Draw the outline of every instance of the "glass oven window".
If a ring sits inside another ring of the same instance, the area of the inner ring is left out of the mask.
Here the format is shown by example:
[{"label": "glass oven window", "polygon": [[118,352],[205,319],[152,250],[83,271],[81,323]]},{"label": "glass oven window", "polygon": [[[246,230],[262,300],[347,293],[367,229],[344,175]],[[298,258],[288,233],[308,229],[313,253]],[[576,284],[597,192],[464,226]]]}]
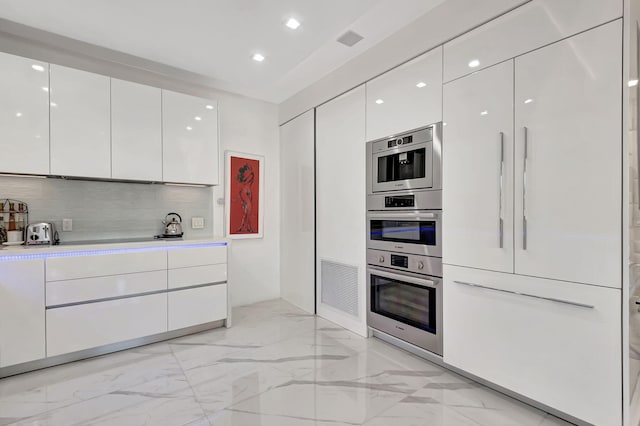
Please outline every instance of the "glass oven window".
[{"label": "glass oven window", "polygon": [[415,150],[378,157],[378,175],[377,179],[378,183],[424,178],[426,175],[425,164],[426,148],[421,148]]},{"label": "glass oven window", "polygon": [[437,327],[436,318],[436,288],[425,287],[395,279],[377,276],[371,273],[371,311],[414,327],[436,334]]},{"label": "glass oven window", "polygon": [[437,245],[436,236],[436,221],[400,220],[376,220],[370,219],[371,231],[371,240],[382,241],[419,244],[433,246]]}]

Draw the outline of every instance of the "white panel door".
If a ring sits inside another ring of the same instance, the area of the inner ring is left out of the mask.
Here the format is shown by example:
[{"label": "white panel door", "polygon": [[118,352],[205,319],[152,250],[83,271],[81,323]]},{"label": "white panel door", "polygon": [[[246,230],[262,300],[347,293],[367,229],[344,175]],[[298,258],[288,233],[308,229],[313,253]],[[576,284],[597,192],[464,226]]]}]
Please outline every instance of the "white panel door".
[{"label": "white panel door", "polygon": [[442,121],[442,47],[438,47],[366,83],[366,140],[370,141]]},{"label": "white panel door", "polygon": [[315,247],[314,225],[315,221],[314,178],[314,148],[315,136],[314,111],[311,110],[280,127],[280,140],[281,224],[280,228],[281,260],[281,298],[311,313],[315,313],[315,277],[314,273]]},{"label": "white panel door", "polygon": [[111,178],[110,95],[110,78],[100,75],[51,64],[50,69],[50,121],[51,174],[56,175],[84,177]]},{"label": "white panel door", "polygon": [[[359,334],[366,335],[366,249],[365,245],[366,227],[366,217],[365,166],[366,162],[365,141],[365,86],[360,86],[317,108],[316,115],[316,189],[317,285],[317,310],[319,315]],[[357,307],[358,315],[354,316],[333,308],[322,302],[322,286],[321,265],[322,259],[357,268]]]},{"label": "white panel door", "polygon": [[443,263],[507,272],[513,272],[513,60],[504,63],[444,85],[444,125],[443,186],[443,205],[446,221],[443,231]]},{"label": "white panel door", "polygon": [[515,273],[619,288],[621,284],[621,151],[622,26],[619,20],[518,58],[515,63],[516,146],[515,151],[515,216],[516,230]]},{"label": "white panel door", "polygon": [[49,174],[49,64],[0,52],[0,67],[2,74],[0,81],[0,155],[0,172],[12,173]]},{"label": "white panel door", "polygon": [[45,308],[44,259],[34,260],[8,261],[0,262],[0,368],[44,358],[45,354]]},{"label": "white panel door", "polygon": [[174,92],[162,90],[163,116],[163,181],[172,182],[198,184],[218,184],[218,111],[216,102],[205,99]]},{"label": "white panel door", "polygon": [[166,332],[167,328],[167,293],[156,294],[50,309],[46,311],[47,329],[47,356],[49,357],[121,342]]},{"label": "white panel door", "polygon": [[445,44],[444,49],[444,81],[449,81],[541,47],[622,16],[623,0],[534,0],[492,21]]},{"label": "white panel door", "polygon": [[168,327],[169,331],[207,323],[224,319],[227,317],[227,284],[221,284],[209,286],[168,292]]},{"label": "white panel door", "polygon": [[445,362],[510,390],[595,425],[602,426],[618,426],[622,424],[621,417],[622,400],[621,315],[621,290],[444,265],[445,286],[443,310],[444,318],[444,358]]},{"label": "white panel door", "polygon": [[161,89],[116,79],[111,79],[111,123],[112,143],[111,147],[112,159],[112,178],[117,179],[153,181],[162,181],[162,136]]}]

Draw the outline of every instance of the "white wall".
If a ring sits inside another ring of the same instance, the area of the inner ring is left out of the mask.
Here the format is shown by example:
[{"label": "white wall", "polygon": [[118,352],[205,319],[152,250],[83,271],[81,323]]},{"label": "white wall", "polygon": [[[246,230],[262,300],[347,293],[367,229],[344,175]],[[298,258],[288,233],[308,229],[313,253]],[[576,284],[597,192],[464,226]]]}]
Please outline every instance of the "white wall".
[{"label": "white wall", "polygon": [[[212,99],[219,101],[220,137],[221,146],[220,171],[224,170],[224,150],[232,150],[265,156],[264,221],[264,238],[233,242],[229,254],[229,279],[232,305],[236,306],[280,297],[279,248],[279,131],[277,119],[278,107],[273,104],[213,89],[207,85],[210,81],[192,73],[63,37],[0,20],[0,51],[106,75],[113,77]],[[213,235],[223,235],[224,225],[224,209],[215,201],[224,196],[224,186],[213,187]]]},{"label": "white wall", "polygon": [[280,234],[281,254],[281,295],[283,299],[311,313],[315,313],[315,278],[314,274],[315,256],[315,226],[314,159],[315,119],[313,109],[284,125],[280,128],[281,194],[281,230]]},{"label": "white wall", "polygon": [[302,113],[323,103],[421,54],[526,2],[531,0],[448,0],[435,8],[375,46],[280,104],[279,122],[283,123]]}]

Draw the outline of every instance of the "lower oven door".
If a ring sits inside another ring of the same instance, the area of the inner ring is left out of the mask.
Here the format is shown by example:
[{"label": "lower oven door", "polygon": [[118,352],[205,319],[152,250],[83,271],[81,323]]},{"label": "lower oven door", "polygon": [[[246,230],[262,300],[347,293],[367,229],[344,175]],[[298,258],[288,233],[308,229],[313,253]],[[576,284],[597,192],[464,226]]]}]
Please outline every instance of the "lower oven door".
[{"label": "lower oven door", "polygon": [[428,211],[399,212],[369,212],[367,216],[367,230],[368,238],[366,248],[437,257],[442,257],[441,210]]},{"label": "lower oven door", "polygon": [[368,326],[393,336],[434,353],[442,356],[442,282],[440,278],[415,274],[398,273],[377,268],[369,267],[367,272],[368,290]]}]

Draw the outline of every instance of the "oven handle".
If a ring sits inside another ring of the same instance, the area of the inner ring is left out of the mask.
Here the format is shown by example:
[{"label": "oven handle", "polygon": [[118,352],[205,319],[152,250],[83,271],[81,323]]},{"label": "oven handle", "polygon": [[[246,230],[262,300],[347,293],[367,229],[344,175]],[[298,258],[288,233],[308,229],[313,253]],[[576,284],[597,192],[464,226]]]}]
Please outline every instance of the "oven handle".
[{"label": "oven handle", "polygon": [[400,274],[395,273],[391,273],[374,267],[369,267],[369,272],[375,275],[387,278],[399,280],[414,284],[425,287],[437,288],[438,283],[434,281],[426,279],[412,277]]},{"label": "oven handle", "polygon": [[370,218],[393,218],[422,219],[438,219],[438,213],[434,213],[430,212],[429,213],[419,212],[421,213],[413,212],[370,212],[366,215]]}]

